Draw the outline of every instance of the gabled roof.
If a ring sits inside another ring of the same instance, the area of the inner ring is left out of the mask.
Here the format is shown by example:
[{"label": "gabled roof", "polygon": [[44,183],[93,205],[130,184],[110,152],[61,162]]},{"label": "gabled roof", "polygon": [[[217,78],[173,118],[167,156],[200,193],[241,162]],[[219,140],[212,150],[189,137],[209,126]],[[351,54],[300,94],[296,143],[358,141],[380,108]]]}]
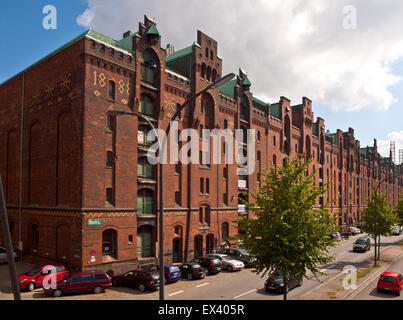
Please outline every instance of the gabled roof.
[{"label": "gabled roof", "polygon": [[220,93],[229,97],[232,99],[234,99],[234,89],[237,83],[237,80],[235,79],[229,81],[220,87],[219,86],[219,91]]},{"label": "gabled roof", "polygon": [[154,23],[147,32],[148,35],[159,35],[158,29],[156,28],[156,24]]}]

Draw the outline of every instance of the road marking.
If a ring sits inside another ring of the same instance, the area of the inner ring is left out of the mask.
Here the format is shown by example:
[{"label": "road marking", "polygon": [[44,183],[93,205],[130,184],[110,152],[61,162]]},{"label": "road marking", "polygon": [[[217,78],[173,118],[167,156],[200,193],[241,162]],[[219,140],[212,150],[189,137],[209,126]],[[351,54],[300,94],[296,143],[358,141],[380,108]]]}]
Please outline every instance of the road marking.
[{"label": "road marking", "polygon": [[339,256],[343,255],[348,252],[350,251],[346,251],[344,252],[343,252],[337,255],[339,255]]},{"label": "road marking", "polygon": [[185,292],[182,290],[168,295],[168,296],[172,296]]},{"label": "road marking", "polygon": [[257,289],[253,289],[253,290],[247,292],[234,297],[233,299],[236,299],[240,297],[251,293],[257,291]]},{"label": "road marking", "polygon": [[201,284],[196,286],[197,288],[205,286],[209,284],[210,283],[203,283],[205,284]]}]

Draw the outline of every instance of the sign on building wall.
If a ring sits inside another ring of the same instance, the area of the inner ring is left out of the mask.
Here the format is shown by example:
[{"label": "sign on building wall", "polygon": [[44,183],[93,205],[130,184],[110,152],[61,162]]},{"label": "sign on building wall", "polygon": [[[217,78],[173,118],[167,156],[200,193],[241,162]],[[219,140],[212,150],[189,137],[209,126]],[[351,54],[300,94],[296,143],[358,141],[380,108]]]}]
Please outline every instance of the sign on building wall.
[{"label": "sign on building wall", "polygon": [[88,225],[91,226],[97,226],[101,225],[101,219],[89,219],[88,221]]}]

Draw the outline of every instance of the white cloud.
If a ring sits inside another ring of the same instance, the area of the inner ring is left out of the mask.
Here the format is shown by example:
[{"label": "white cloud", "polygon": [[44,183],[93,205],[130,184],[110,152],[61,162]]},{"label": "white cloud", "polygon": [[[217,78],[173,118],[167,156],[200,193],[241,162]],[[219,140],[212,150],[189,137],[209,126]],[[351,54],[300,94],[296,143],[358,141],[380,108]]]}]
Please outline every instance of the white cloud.
[{"label": "white cloud", "polygon": [[[219,53],[224,62],[224,73],[235,71],[240,67],[247,71],[252,84],[252,91],[258,97],[277,101],[279,96],[285,95],[295,103],[300,103],[302,96],[307,96],[320,104],[330,106],[334,109],[350,111],[368,108],[379,110],[387,110],[396,100],[390,92],[391,86],[395,85],[402,79],[391,70],[392,63],[403,57],[403,38],[400,33],[403,28],[403,2],[392,0],[341,0],[337,1],[317,0],[208,0],[197,2],[186,0],[172,0],[168,1],[154,0],[88,0],[88,8],[76,19],[80,25],[93,28],[119,40],[123,32],[130,29],[137,31],[138,22],[143,20],[144,13],[155,19],[164,45],[171,42],[177,50],[189,45],[196,40],[196,30],[201,30],[218,41]],[[357,30],[347,30],[342,27],[346,16],[342,9],[350,5],[357,8]]]},{"label": "white cloud", "polygon": [[403,150],[403,130],[399,132],[392,132],[387,135],[388,140],[381,140],[377,141],[378,148],[378,152],[383,156],[385,157],[389,157],[391,147],[390,142],[393,141],[395,142],[395,163],[399,163],[400,159],[399,158],[399,150]]}]

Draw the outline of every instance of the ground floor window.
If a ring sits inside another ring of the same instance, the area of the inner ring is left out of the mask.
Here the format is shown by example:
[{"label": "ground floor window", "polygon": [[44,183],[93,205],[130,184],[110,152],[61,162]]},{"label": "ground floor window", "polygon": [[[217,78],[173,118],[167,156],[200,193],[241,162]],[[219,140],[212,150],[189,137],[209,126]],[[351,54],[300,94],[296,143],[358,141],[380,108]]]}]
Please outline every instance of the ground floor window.
[{"label": "ground floor window", "polygon": [[137,253],[138,257],[144,258],[153,256],[153,230],[151,226],[143,226],[138,229],[137,238]]},{"label": "ground floor window", "polygon": [[109,230],[105,230],[102,234],[102,252],[103,256],[110,256],[114,258],[117,258],[117,231],[112,229],[107,229]]}]

